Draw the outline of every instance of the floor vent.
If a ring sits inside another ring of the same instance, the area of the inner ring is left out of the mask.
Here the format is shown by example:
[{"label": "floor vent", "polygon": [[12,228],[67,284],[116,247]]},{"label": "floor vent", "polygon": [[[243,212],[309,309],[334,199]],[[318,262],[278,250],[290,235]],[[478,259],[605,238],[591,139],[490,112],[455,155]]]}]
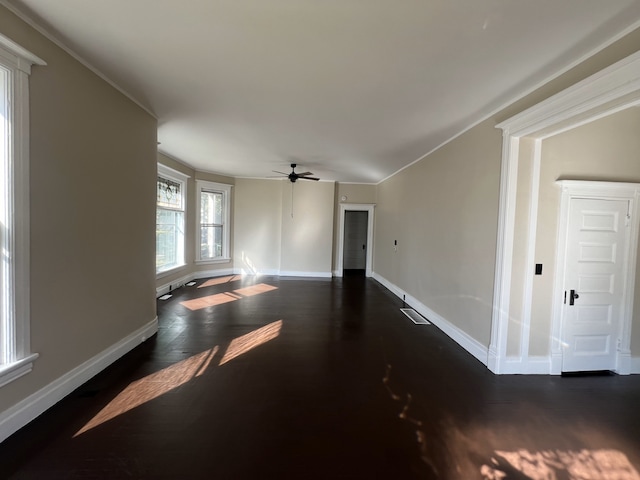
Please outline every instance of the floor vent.
[{"label": "floor vent", "polygon": [[166,294],[158,298],[161,300],[167,300],[173,296],[170,294]]},{"label": "floor vent", "polygon": [[408,318],[412,320],[414,324],[419,324],[430,325],[430,322],[423,317],[419,314],[413,309],[409,308],[400,308],[401,312],[405,314]]}]

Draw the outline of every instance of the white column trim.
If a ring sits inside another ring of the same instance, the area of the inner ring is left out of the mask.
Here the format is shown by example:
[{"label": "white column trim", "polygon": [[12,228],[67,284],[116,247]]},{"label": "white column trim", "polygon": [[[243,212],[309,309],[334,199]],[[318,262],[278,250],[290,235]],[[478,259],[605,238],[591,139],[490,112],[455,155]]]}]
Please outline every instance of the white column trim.
[{"label": "white column trim", "polygon": [[[491,340],[489,350],[488,367],[495,373],[503,373],[507,366],[506,352],[509,315],[511,277],[513,276],[513,238],[515,226],[514,217],[517,183],[518,156],[520,139],[526,136],[541,140],[633,106],[640,105],[640,51],[628,57],[497,125],[503,132],[503,145],[496,260]],[[530,318],[531,308],[532,282],[525,281],[523,318]],[[552,344],[550,373],[556,373],[559,364],[557,351]],[[529,218],[529,242],[535,242],[533,235],[537,227],[537,218]],[[533,247],[527,244],[527,266],[531,262]],[[532,180],[539,183],[539,170],[532,172],[538,177]],[[533,196],[536,192],[532,189],[531,203],[538,200]],[[526,271],[525,275],[533,275],[533,271]],[[552,342],[558,341],[554,336]]]}]

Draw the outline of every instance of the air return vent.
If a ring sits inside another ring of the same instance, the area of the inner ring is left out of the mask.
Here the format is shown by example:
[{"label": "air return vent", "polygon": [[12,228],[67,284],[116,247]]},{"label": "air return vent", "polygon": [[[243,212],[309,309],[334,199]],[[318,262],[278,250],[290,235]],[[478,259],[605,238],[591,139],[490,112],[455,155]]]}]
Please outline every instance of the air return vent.
[{"label": "air return vent", "polygon": [[430,325],[430,322],[423,317],[419,314],[413,309],[409,308],[400,308],[401,312],[405,314],[409,319],[411,319],[414,324],[419,324]]}]

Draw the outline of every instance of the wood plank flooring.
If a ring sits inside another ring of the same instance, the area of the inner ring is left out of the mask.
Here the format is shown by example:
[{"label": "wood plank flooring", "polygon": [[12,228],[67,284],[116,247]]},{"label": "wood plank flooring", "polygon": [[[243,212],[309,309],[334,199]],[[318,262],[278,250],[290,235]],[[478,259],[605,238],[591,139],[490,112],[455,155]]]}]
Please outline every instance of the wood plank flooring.
[{"label": "wood plank flooring", "polygon": [[159,333],[0,445],[0,478],[31,479],[385,479],[514,479],[519,478],[640,479],[640,376],[495,376],[434,326],[415,325],[400,312],[401,302],[375,281],[355,276],[341,279],[291,279],[280,277],[228,277],[204,281],[175,291],[171,299],[158,302]]}]

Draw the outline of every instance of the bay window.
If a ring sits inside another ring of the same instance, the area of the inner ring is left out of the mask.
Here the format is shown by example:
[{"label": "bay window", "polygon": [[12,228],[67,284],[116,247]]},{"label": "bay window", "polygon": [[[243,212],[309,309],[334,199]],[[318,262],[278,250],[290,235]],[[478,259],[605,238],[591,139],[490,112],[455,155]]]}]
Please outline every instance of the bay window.
[{"label": "bay window", "polygon": [[229,219],[230,215],[230,195],[231,185],[200,180],[196,181],[197,189],[197,202],[196,211],[197,215],[196,250],[196,262],[201,263],[213,263],[230,261],[229,245],[230,233]]},{"label": "bay window", "polygon": [[185,265],[184,245],[185,241],[185,211],[186,187],[188,176],[159,164],[158,166],[157,189],[156,234],[156,274],[160,275],[167,272]]}]

